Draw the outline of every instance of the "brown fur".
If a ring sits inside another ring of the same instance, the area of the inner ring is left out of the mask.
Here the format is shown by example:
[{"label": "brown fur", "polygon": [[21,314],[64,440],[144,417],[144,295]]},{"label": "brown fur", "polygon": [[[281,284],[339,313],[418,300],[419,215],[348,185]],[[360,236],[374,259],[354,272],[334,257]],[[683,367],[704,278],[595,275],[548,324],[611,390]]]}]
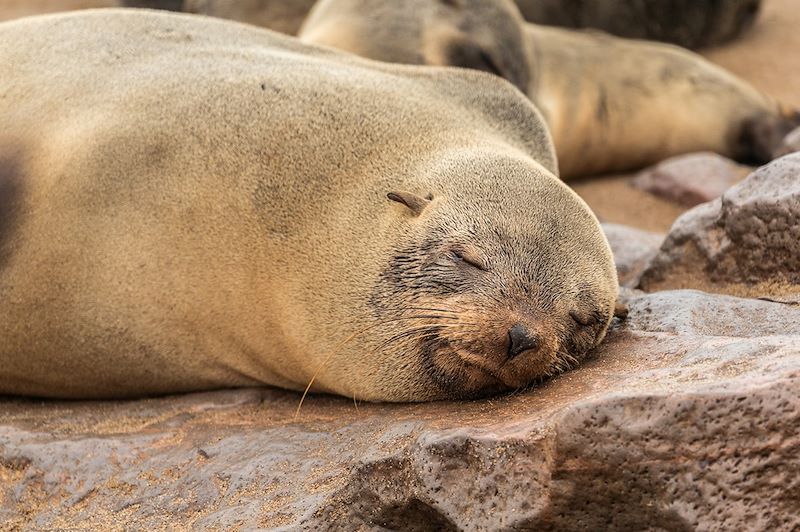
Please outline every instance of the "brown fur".
[{"label": "brown fur", "polygon": [[[621,39],[596,32],[582,32],[525,24],[511,0],[461,0],[455,3],[420,0],[319,0],[299,33],[301,40],[332,46],[375,59],[413,64],[450,65],[493,71],[476,62],[463,61],[463,57],[488,56],[504,78],[517,85],[537,104],[545,116],[554,139],[562,178],[634,169],[684,152],[710,150],[748,162],[763,162],[772,150],[763,148],[764,140],[758,131],[787,129],[796,124],[776,103],[741,80],[688,51],[673,46]],[[466,43],[482,53],[446,54],[454,43]]]},{"label": "brown fur", "polygon": [[[266,383],[301,390],[314,378],[314,389],[369,400],[411,401],[472,396],[518,387],[572,365],[601,340],[612,315],[617,287],[611,253],[597,221],[585,204],[557,178],[553,147],[539,113],[521,93],[495,76],[458,69],[436,69],[380,63],[308,45],[254,27],[207,18],[164,13],[105,10],[30,18],[0,25],[1,131],[25,132],[25,184],[15,201],[32,206],[17,217],[10,239],[14,253],[0,270],[0,392],[55,397],[121,397]],[[537,345],[510,359],[510,327],[521,323]]]}]

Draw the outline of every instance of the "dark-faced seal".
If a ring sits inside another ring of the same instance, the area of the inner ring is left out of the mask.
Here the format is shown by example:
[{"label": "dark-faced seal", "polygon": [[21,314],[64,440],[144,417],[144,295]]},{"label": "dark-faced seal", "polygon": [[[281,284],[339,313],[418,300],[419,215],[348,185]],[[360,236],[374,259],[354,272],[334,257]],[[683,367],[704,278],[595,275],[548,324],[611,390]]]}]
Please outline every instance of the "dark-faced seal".
[{"label": "dark-faced seal", "polygon": [[306,388],[369,400],[406,401],[468,397],[517,388],[572,366],[602,339],[613,313],[618,285],[609,247],[596,219],[581,199],[558,179],[554,150],[541,116],[523,94],[498,76],[462,69],[419,67],[380,63],[310,45],[259,28],[210,18],[148,11],[100,10],[29,18],[0,24],[0,162],[0,393],[73,398],[126,397],[234,386],[269,384],[297,390]]},{"label": "dark-faced seal", "polygon": [[446,65],[489,71],[507,79],[528,95],[544,114],[554,140],[562,178],[635,169],[685,152],[712,151],[746,162],[767,162],[785,134],[800,123],[800,113],[786,108],[740,79],[687,50],[670,45],[616,38],[599,32],[580,32],[525,23],[512,0],[465,0],[432,2],[427,0],[321,0],[313,7],[298,36],[307,42],[331,46],[374,59],[411,64]]}]

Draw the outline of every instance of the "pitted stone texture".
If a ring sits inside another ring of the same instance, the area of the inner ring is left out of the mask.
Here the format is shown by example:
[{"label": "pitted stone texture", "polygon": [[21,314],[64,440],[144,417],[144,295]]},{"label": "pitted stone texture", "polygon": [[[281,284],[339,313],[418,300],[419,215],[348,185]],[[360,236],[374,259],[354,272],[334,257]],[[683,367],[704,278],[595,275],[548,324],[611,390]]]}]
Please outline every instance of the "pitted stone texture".
[{"label": "pitted stone texture", "polygon": [[664,241],[665,234],[646,231],[620,224],[605,223],[601,225],[611,247],[620,285],[628,287],[637,285],[640,275],[658,251],[660,244]]},{"label": "pitted stone texture", "polygon": [[759,337],[788,335],[800,337],[800,306],[789,304],[780,305],[776,302],[714,294],[693,290],[682,290],[659,292],[647,295],[640,291],[623,290],[620,295],[621,300],[628,306],[629,314],[626,324],[628,328],[652,332],[659,332],[695,336]]},{"label": "pitted stone texture", "polygon": [[635,187],[668,200],[690,207],[716,199],[731,187],[742,180],[752,171],[751,167],[741,165],[729,159],[710,152],[702,152],[670,158],[641,172],[631,181]]},{"label": "pitted stone texture", "polygon": [[271,389],[227,391],[135,401],[101,402],[48,402],[7,399],[0,401],[0,528],[12,530],[64,529],[170,529],[404,530],[796,530],[800,525],[800,341],[797,306],[686,291],[652,294],[622,290],[630,311],[628,322],[615,325],[592,361],[531,391],[483,401],[396,405],[364,404],[327,396],[309,396],[297,420],[293,418],[300,395]]},{"label": "pitted stone texture", "polygon": [[642,275],[639,286],[648,291],[669,288],[700,288],[723,293],[780,295],[800,293],[800,153],[786,156],[760,168],[741,183],[730,189],[719,199],[699,206],[686,213],[675,222],[657,255]]}]

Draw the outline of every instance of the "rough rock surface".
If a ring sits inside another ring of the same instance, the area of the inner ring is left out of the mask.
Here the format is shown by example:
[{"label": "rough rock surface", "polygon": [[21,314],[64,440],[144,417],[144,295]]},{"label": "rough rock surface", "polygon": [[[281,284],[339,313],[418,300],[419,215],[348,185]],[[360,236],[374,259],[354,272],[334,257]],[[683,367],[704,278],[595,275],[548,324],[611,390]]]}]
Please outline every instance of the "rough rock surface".
[{"label": "rough rock surface", "polygon": [[720,155],[708,152],[702,152],[673,157],[642,171],[631,181],[635,187],[671,201],[690,207],[718,198],[728,189],[743,179],[752,171],[751,167],[741,165]]},{"label": "rough rock surface", "polygon": [[620,286],[632,287],[638,284],[640,275],[658,251],[660,245],[664,239],[664,234],[641,230],[636,228],[620,224],[608,223],[603,223],[602,227],[612,250]]},{"label": "rough rock surface", "polygon": [[0,400],[0,528],[32,530],[75,527],[105,529],[268,529],[539,530],[796,530],[800,523],[800,307],[683,290],[653,294],[626,291],[630,319],[614,328],[592,361],[531,391],[491,400],[401,405],[361,404],[326,396],[311,396],[295,421],[298,394],[268,389],[229,391],[126,402],[39,402],[15,399]]},{"label": "rough rock surface", "polygon": [[702,288],[712,291],[742,294],[786,295],[800,293],[800,153],[788,155],[760,168],[739,184],[730,189],[719,199],[699,206],[687,212],[677,220],[668,234],[658,254],[641,276],[640,287],[648,291],[669,288]]}]

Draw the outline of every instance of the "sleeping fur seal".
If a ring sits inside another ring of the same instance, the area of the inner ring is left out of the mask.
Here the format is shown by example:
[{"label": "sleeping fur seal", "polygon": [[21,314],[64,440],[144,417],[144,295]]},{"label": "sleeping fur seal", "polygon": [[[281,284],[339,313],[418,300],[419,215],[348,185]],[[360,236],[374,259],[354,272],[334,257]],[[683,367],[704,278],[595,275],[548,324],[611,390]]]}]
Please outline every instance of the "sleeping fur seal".
[{"label": "sleeping fur seal", "polygon": [[526,24],[512,0],[407,0],[401,3],[390,0],[321,0],[313,7],[298,36],[307,42],[331,46],[374,59],[410,64],[449,65],[491,72],[506,78],[529,96],[545,116],[556,146],[562,178],[635,169],[679,154],[695,151],[712,151],[746,162],[760,163],[770,160],[784,135],[800,124],[800,116],[795,109],[786,109],[750,85],[692,52],[670,45],[621,39],[598,32],[583,32]]},{"label": "sleeping fur seal", "polygon": [[313,380],[312,389],[368,400],[410,401],[477,396],[520,387],[573,365],[602,339],[612,316],[618,286],[611,253],[597,221],[583,201],[558,179],[554,151],[544,123],[532,103],[504,79],[478,72],[386,64],[310,45],[251,26],[208,18],[151,11],[100,10],[29,18],[0,25],[0,181],[0,393],[73,398],[128,397],[224,387],[269,384],[302,391]]}]

